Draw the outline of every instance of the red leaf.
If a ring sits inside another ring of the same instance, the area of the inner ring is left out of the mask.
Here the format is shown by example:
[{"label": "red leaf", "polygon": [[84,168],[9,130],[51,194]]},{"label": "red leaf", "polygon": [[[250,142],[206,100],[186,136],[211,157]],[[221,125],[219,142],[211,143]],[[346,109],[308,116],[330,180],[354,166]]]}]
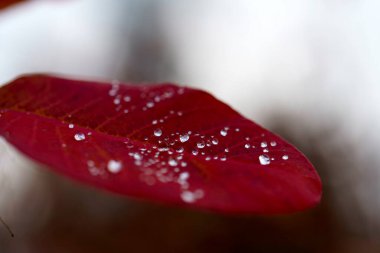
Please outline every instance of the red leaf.
[{"label": "red leaf", "polygon": [[300,152],[280,138],[245,118],[228,106],[203,91],[168,84],[152,85],[125,85],[71,80],[43,75],[34,75],[20,78],[0,89],[0,134],[21,151],[32,158],[49,166],[56,171],[85,183],[129,196],[180,205],[185,205],[223,212],[268,214],[293,212],[312,207],[321,200],[321,183],[318,175],[310,163]]}]

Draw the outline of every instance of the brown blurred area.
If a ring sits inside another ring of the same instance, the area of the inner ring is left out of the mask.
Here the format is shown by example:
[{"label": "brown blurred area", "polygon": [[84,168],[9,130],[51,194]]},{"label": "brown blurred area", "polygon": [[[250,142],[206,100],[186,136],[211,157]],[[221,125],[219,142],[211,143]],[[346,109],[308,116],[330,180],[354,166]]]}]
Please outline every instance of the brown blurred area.
[{"label": "brown blurred area", "polygon": [[0,9],[5,8],[18,3],[22,2],[24,0],[4,0],[0,2]]},{"label": "brown blurred area", "polygon": [[317,208],[300,213],[280,216],[229,216],[148,203],[118,196],[79,184],[55,174],[25,158],[1,139],[0,144],[0,215],[13,230],[15,237],[11,238],[4,227],[0,227],[0,252],[39,252],[282,252],[365,253],[380,252],[380,171],[377,145],[380,107],[376,106],[380,92],[377,58],[380,54],[380,35],[376,28],[378,5],[377,1],[289,1],[286,5],[281,1],[199,1],[138,1],[72,0],[68,1],[34,1],[0,12],[0,79],[2,84],[25,72],[50,72],[95,79],[116,79],[132,82],[153,82],[170,81],[206,89],[231,104],[245,115],[284,137],[306,154],[320,174],[324,185],[323,200]]}]

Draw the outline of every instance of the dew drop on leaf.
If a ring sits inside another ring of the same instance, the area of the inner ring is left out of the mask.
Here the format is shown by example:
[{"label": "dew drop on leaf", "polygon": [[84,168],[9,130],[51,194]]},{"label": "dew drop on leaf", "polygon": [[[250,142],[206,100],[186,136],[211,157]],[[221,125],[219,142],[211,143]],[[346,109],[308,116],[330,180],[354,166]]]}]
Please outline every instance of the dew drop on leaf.
[{"label": "dew drop on leaf", "polygon": [[179,180],[184,181],[186,181],[189,177],[189,173],[187,172],[182,172],[179,176]]},{"label": "dew drop on leaf", "polygon": [[107,165],[107,168],[109,172],[113,173],[117,173],[121,171],[122,167],[122,163],[119,161],[114,160],[110,160]]},{"label": "dew drop on leaf", "polygon": [[120,103],[120,99],[119,98],[115,98],[113,102],[115,105],[121,104]]},{"label": "dew drop on leaf", "polygon": [[84,133],[78,133],[74,135],[74,139],[77,141],[82,141],[86,139],[84,138],[86,138]]},{"label": "dew drop on leaf", "polygon": [[261,165],[266,165],[270,164],[270,159],[268,155],[261,155],[260,154],[259,159]]},{"label": "dew drop on leaf", "polygon": [[112,90],[109,91],[109,96],[115,96],[117,94],[117,90],[112,89]]},{"label": "dew drop on leaf", "polygon": [[197,147],[200,148],[204,148],[205,146],[205,142],[203,141],[201,141],[197,143]]},{"label": "dew drop on leaf", "polygon": [[223,136],[227,136],[227,131],[223,129],[220,131],[221,136],[222,135]]},{"label": "dew drop on leaf", "polygon": [[174,159],[169,159],[168,163],[170,166],[174,166],[173,167],[178,165],[178,162]]},{"label": "dew drop on leaf", "polygon": [[142,157],[139,153],[135,153],[134,155],[133,153],[133,157],[135,160],[139,160],[138,161],[142,159]]},{"label": "dew drop on leaf", "polygon": [[288,158],[288,155],[283,155],[282,158],[284,160],[288,160],[289,156]]},{"label": "dew drop on leaf", "polygon": [[156,129],[155,131],[154,129],[154,134],[156,137],[160,137],[162,134],[162,130],[160,129]]},{"label": "dew drop on leaf", "polygon": [[182,191],[181,197],[183,201],[188,203],[192,203],[196,201],[196,197],[195,194],[189,191],[184,191],[183,193]]},{"label": "dew drop on leaf", "polygon": [[189,135],[187,134],[182,135],[180,137],[180,141],[183,143],[189,140]]}]

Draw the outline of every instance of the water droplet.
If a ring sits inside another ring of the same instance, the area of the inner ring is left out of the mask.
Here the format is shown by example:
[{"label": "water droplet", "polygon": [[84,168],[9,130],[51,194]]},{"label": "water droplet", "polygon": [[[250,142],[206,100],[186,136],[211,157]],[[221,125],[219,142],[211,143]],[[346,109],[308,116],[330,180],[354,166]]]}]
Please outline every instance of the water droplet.
[{"label": "water droplet", "polygon": [[274,147],[275,146],[277,145],[276,141],[272,141],[271,140],[270,145]]},{"label": "water droplet", "polygon": [[154,131],[154,135],[157,137],[160,137],[162,134],[162,130],[161,129],[157,129]]},{"label": "water droplet", "polygon": [[109,172],[113,173],[117,173],[121,171],[122,167],[122,163],[119,161],[114,160],[110,160],[107,165],[107,168]]},{"label": "water droplet", "polygon": [[246,143],[248,144],[246,144],[243,146],[247,149],[250,148],[250,144]]},{"label": "water droplet", "polygon": [[131,97],[129,96],[124,96],[123,100],[126,102],[130,102],[131,101]]},{"label": "water droplet", "polygon": [[227,131],[223,129],[220,131],[220,133],[222,136],[226,136],[227,135]]},{"label": "water droplet", "polygon": [[74,135],[74,139],[77,141],[80,141],[85,140],[86,137],[84,133],[78,133]]},{"label": "water droplet", "polygon": [[69,126],[67,126],[71,129],[74,128],[74,124],[69,124]]},{"label": "water droplet", "polygon": [[268,153],[270,151],[266,148],[264,149],[263,150],[264,153]]},{"label": "water droplet", "polygon": [[133,156],[134,159],[137,160],[141,160],[142,158],[142,156],[138,153],[134,153]]},{"label": "water droplet", "polygon": [[263,148],[267,147],[267,142],[261,142],[261,147]]},{"label": "water droplet", "polygon": [[197,147],[200,148],[204,148],[205,146],[205,142],[203,141],[201,141],[197,143]]},{"label": "water droplet", "polygon": [[184,181],[186,181],[189,177],[190,176],[188,172],[182,172],[179,176],[179,180]]},{"label": "water droplet", "polygon": [[241,130],[238,128],[236,128],[235,131],[238,132]]},{"label": "water droplet", "polygon": [[288,155],[283,155],[282,158],[284,160],[288,160],[289,156],[288,158]]},{"label": "water droplet", "polygon": [[113,101],[113,102],[115,105],[120,104],[120,98],[115,98]]},{"label": "water droplet", "polygon": [[213,138],[212,140],[212,144],[217,145],[218,145],[219,142],[217,138]]},{"label": "water droplet", "polygon": [[183,153],[184,152],[184,148],[183,147],[179,147],[177,150],[178,153]]},{"label": "water droplet", "polygon": [[172,159],[169,159],[168,163],[170,166],[174,166],[173,167],[178,165],[178,162],[174,159],[170,158]]},{"label": "water droplet", "polygon": [[189,135],[187,134],[182,135],[180,137],[180,141],[183,143],[189,140]]},{"label": "water droplet", "polygon": [[187,165],[187,163],[183,161],[182,160],[181,165],[182,167],[186,167]]},{"label": "water droplet", "polygon": [[154,107],[154,103],[153,102],[149,102],[145,105],[149,108],[150,108]]},{"label": "water droplet", "polygon": [[115,96],[117,93],[117,89],[111,89],[109,92],[109,96]]},{"label": "water droplet", "polygon": [[194,155],[198,155],[198,150],[193,150],[192,153]]},{"label": "water droplet", "polygon": [[261,165],[266,165],[270,164],[270,160],[269,156],[265,155],[261,155],[260,154],[259,159]]},{"label": "water droplet", "polygon": [[224,151],[227,153],[229,152],[229,149],[227,148],[226,147]]},{"label": "water droplet", "polygon": [[189,191],[185,191],[181,193],[181,198],[184,202],[191,203],[192,203],[196,201],[196,197],[195,194]]}]

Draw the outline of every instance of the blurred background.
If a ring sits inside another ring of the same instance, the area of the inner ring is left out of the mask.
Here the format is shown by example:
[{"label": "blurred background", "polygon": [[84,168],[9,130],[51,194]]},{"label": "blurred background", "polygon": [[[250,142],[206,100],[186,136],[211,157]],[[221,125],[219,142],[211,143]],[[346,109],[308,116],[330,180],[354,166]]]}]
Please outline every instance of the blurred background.
[{"label": "blurred background", "polygon": [[0,226],[0,253],[59,252],[307,252],[380,252],[380,157],[377,147],[380,137],[380,0],[233,0],[124,0],[34,0],[13,5],[0,11],[0,83],[5,84],[21,74],[34,72],[55,73],[81,78],[106,80],[117,79],[128,82],[156,82],[169,81],[207,90],[251,119],[286,138],[308,156],[320,174],[324,184],[324,194],[321,205],[312,210],[293,215],[270,217],[234,217],[174,208],[135,201],[83,186],[54,174],[25,158],[0,138],[0,215],[13,230],[15,237],[11,239],[4,226]]}]

